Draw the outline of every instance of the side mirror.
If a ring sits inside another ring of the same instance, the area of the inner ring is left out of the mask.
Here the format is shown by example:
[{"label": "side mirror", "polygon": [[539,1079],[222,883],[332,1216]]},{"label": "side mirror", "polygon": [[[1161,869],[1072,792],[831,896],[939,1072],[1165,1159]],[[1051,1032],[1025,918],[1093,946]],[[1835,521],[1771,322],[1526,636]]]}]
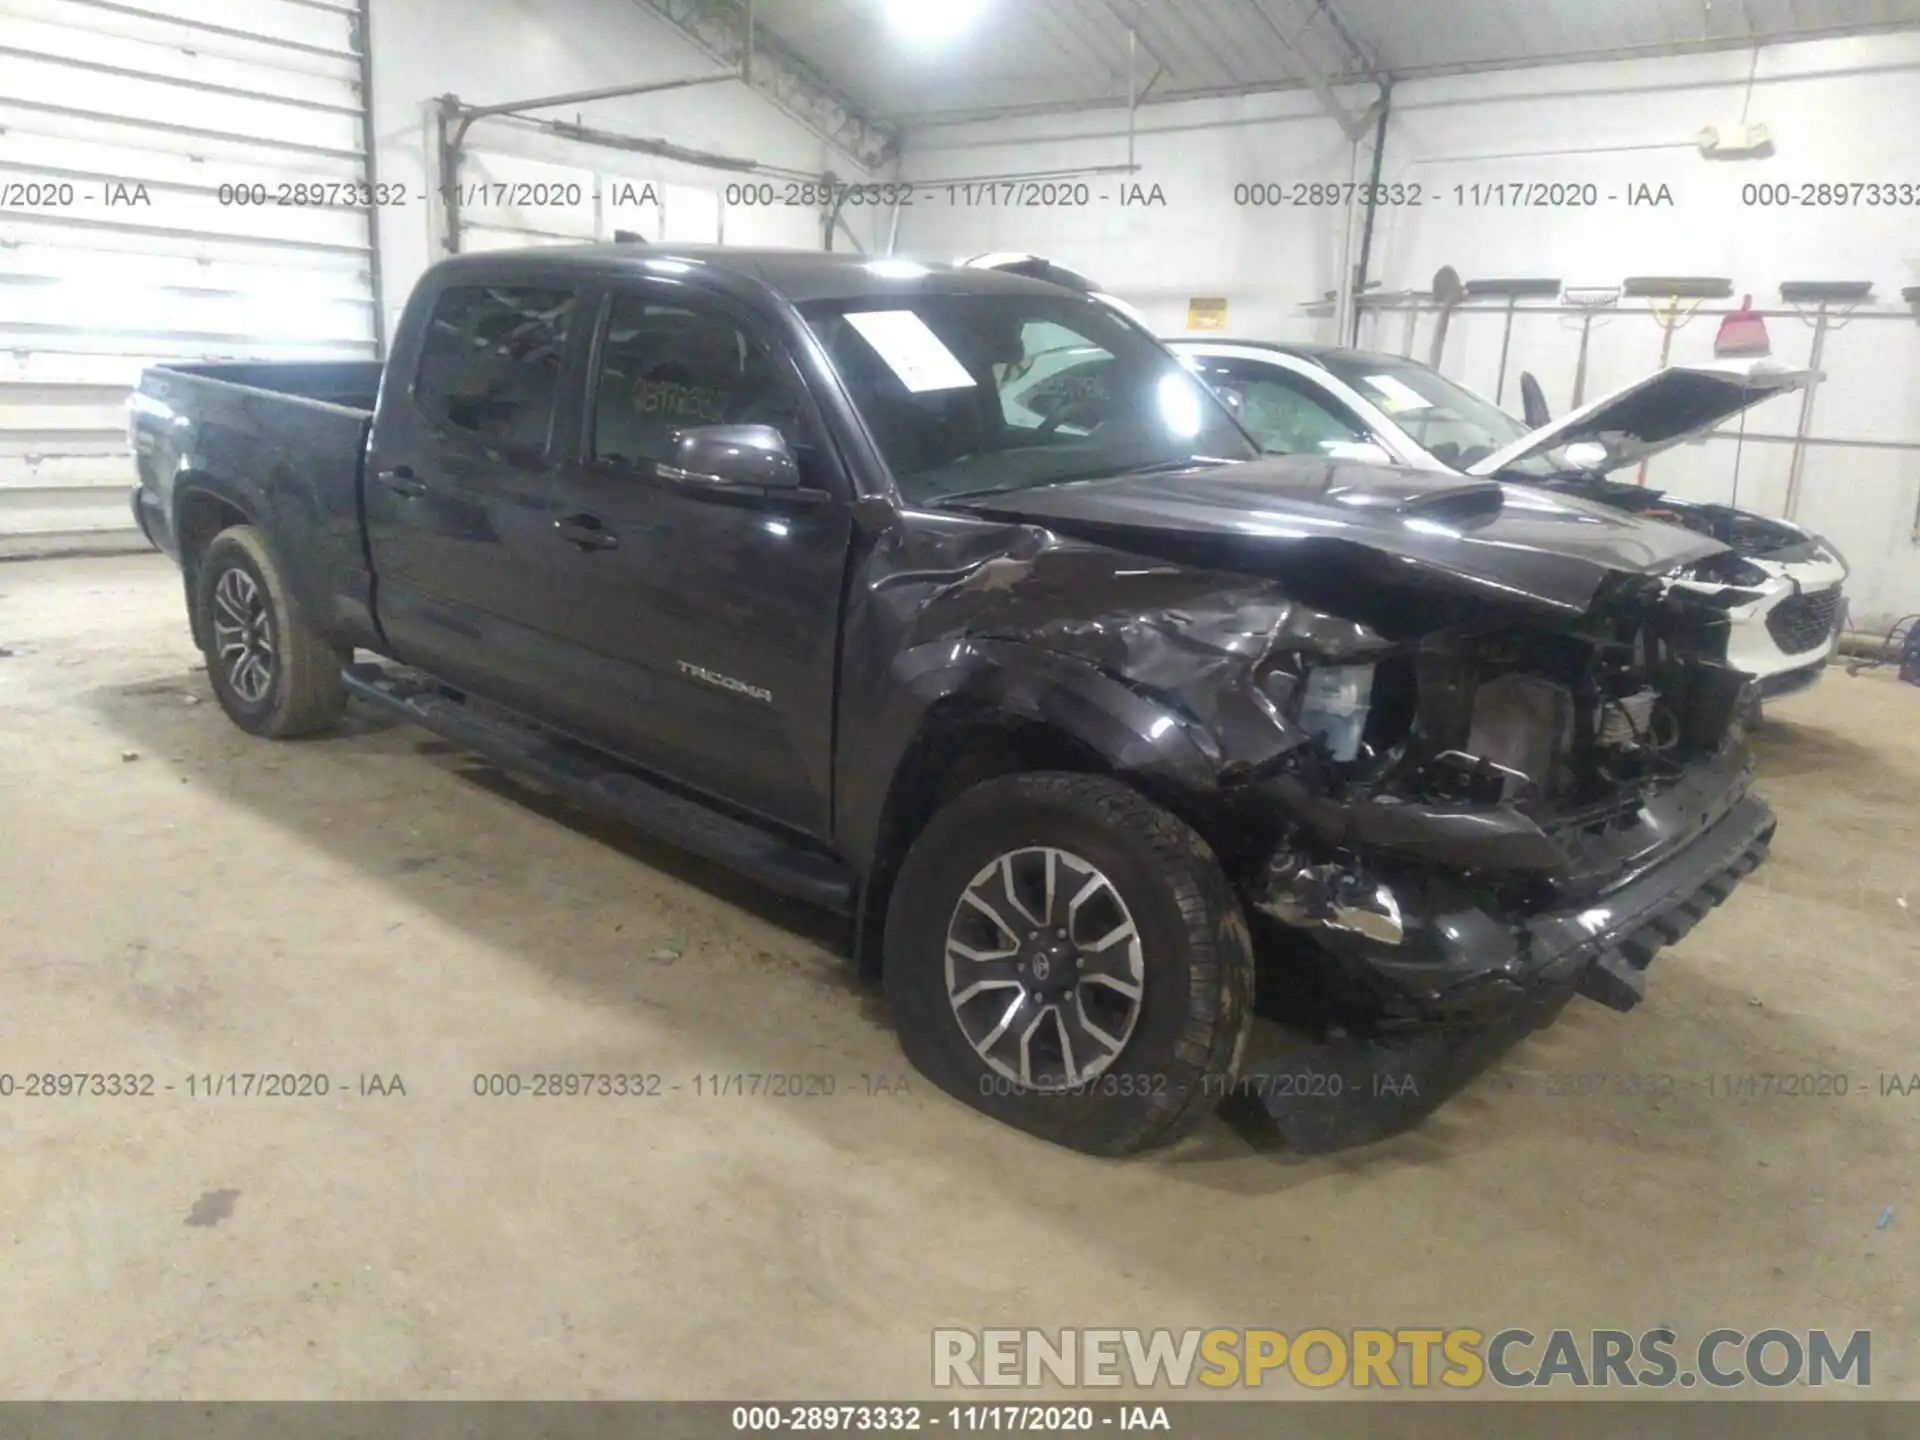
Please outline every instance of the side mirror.
[{"label": "side mirror", "polygon": [[1531,372],[1523,372],[1520,378],[1520,391],[1522,399],[1524,421],[1529,428],[1537,429],[1550,423],[1552,416],[1541,384]]},{"label": "side mirror", "polygon": [[674,432],[670,460],[658,468],[668,478],[694,484],[745,490],[790,491],[801,488],[800,471],[783,434],[773,426],[755,424],[698,426]]}]

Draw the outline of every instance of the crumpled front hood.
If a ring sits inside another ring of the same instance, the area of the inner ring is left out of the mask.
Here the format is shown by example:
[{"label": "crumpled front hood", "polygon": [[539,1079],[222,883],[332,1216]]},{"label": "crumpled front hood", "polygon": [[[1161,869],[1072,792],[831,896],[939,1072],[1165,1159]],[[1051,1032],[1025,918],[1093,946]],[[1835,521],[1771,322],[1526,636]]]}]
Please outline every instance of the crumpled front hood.
[{"label": "crumpled front hood", "polygon": [[1337,569],[1354,581],[1402,588],[1426,585],[1485,598],[1530,602],[1564,613],[1584,613],[1610,574],[1659,575],[1727,548],[1710,537],[1531,487],[1407,469],[1308,457],[1272,457],[1230,465],[1071,483],[945,502],[950,507],[1030,523],[1138,553],[1283,580],[1304,569]]}]

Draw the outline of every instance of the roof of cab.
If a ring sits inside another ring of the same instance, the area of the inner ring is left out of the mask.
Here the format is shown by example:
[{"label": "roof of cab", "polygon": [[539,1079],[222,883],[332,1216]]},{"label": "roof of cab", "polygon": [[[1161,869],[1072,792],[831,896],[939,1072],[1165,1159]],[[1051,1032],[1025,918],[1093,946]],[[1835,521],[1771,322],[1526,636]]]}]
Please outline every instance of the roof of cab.
[{"label": "roof of cab", "polygon": [[624,242],[474,252],[439,262],[448,269],[493,268],[504,263],[524,273],[595,275],[669,275],[680,279],[702,274],[719,288],[730,290],[768,288],[794,303],[865,298],[914,293],[971,294],[1058,292],[1060,287],[998,271],[844,252]]}]

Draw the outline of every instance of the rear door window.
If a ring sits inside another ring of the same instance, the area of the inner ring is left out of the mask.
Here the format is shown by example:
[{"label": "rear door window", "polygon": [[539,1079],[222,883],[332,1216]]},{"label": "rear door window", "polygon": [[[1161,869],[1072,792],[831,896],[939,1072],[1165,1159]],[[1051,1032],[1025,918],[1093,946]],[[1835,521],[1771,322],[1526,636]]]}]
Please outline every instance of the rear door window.
[{"label": "rear door window", "polygon": [[506,450],[536,455],[546,449],[569,331],[578,305],[577,295],[564,289],[505,286],[450,287],[439,295],[426,330],[414,390],[416,402],[437,423]]}]

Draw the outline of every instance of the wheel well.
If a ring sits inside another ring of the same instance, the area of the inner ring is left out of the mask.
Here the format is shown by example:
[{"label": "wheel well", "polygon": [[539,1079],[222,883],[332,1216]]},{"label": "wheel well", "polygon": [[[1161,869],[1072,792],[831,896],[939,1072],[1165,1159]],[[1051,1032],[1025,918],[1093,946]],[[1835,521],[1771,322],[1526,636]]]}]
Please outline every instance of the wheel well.
[{"label": "wheel well", "polygon": [[177,498],[174,531],[177,542],[190,619],[196,643],[205,643],[199,632],[200,620],[193,598],[196,591],[198,566],[209,545],[220,532],[249,521],[249,517],[232,503],[204,491],[187,490]]},{"label": "wheel well", "polygon": [[881,820],[874,861],[863,886],[857,960],[861,975],[870,979],[879,977],[885,910],[895,872],[915,839],[940,809],[970,787],[999,776],[1040,770],[1111,774],[1113,769],[1095,749],[1052,726],[993,711],[971,703],[957,703],[937,708],[927,718],[892,781]]}]

